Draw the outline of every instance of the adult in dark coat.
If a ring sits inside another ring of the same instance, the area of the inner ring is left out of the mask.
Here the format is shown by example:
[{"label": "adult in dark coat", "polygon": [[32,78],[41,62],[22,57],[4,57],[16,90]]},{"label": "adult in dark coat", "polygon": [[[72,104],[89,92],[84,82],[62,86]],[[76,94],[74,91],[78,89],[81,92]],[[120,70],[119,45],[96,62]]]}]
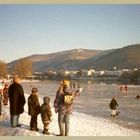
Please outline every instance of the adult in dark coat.
[{"label": "adult in dark coat", "polygon": [[24,107],[25,103],[26,103],[23,89],[20,83],[20,78],[18,77],[14,77],[13,82],[10,86],[8,91],[10,104],[10,116],[11,126],[14,127],[18,127],[22,125],[19,125],[19,122],[18,124],[20,115],[21,114],[24,112]]}]

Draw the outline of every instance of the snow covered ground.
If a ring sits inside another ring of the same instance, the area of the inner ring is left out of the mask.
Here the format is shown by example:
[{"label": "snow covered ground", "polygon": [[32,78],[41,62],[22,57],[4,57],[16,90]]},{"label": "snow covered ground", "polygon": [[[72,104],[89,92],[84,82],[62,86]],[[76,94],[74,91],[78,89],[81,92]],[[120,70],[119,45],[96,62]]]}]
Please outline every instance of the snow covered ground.
[{"label": "snow covered ground", "polygon": [[[140,132],[131,129],[125,128],[114,123],[113,122],[113,118],[104,119],[93,117],[89,115],[83,114],[84,113],[73,112],[70,123],[70,136],[140,136]],[[38,117],[38,122],[39,132],[34,132],[29,130],[30,118],[29,114],[28,116],[28,111],[27,102],[25,106],[25,111],[20,117],[20,124],[23,126],[19,128],[12,128],[10,127],[9,116],[9,106],[3,106],[2,113],[3,111],[3,116],[1,120],[0,121],[0,136],[43,136],[42,132],[43,130],[43,126],[42,124],[40,114]],[[52,106],[53,118],[53,119],[49,127],[49,130],[51,134],[50,136],[54,136],[57,134],[59,134],[59,130],[57,120],[57,114],[54,113],[54,110]],[[28,98],[29,95],[26,94],[26,98]],[[42,99],[40,99],[40,103],[42,103]]]}]

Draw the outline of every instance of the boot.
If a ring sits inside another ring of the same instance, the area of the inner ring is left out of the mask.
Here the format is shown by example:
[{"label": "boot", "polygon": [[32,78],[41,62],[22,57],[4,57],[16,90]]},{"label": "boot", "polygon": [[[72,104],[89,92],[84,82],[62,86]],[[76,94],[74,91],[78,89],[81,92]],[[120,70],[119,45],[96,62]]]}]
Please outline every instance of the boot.
[{"label": "boot", "polygon": [[48,130],[49,129],[45,130],[44,129],[43,134],[50,135],[50,132],[49,134]]},{"label": "boot", "polygon": [[55,135],[57,136],[64,136],[64,135],[60,133],[60,134]]},{"label": "boot", "polygon": [[64,133],[60,132],[60,134],[55,135],[57,136],[65,136]]}]

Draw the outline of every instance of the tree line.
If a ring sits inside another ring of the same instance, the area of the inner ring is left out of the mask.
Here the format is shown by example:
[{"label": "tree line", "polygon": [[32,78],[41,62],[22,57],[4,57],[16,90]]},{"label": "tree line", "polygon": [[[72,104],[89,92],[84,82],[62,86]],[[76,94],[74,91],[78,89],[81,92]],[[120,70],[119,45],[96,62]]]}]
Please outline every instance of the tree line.
[{"label": "tree line", "polygon": [[125,83],[136,84],[140,84],[140,70],[138,69],[136,70],[126,71],[122,73],[121,77],[120,75],[120,80],[124,82]]},{"label": "tree line", "polygon": [[[30,59],[26,58],[22,58],[22,59],[17,60],[16,59],[15,64],[13,64],[10,68],[5,62],[1,61],[0,62],[0,77],[4,77],[8,74],[13,75],[18,75],[22,77],[23,79],[27,77],[28,76],[32,76],[33,74],[33,70],[32,61]],[[136,70],[132,70],[123,72],[119,78],[120,81],[132,84],[140,84],[140,69]],[[81,71],[80,70],[78,74],[77,72],[77,76],[80,76],[81,75]],[[58,77],[61,77],[61,75],[58,75]],[[48,75],[48,77],[50,76],[52,75]],[[56,78],[56,77],[57,76],[53,77]]]},{"label": "tree line", "polygon": [[8,64],[4,63],[6,62],[1,61],[0,64],[0,77],[4,77],[8,74],[13,75],[18,75],[22,77],[23,78],[25,78],[27,76],[31,76],[33,74],[32,65],[32,61],[30,59],[26,58],[22,58],[22,59],[17,60],[15,64],[13,66],[9,67]]}]

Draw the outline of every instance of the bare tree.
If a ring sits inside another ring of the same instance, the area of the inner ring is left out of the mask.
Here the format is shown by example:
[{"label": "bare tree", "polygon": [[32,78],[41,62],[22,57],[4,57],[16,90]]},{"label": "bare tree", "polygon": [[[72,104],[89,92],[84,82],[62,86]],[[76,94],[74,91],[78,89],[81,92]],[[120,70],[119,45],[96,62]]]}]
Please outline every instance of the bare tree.
[{"label": "bare tree", "polygon": [[7,73],[7,64],[5,62],[1,61],[0,62],[0,76],[4,77]]},{"label": "bare tree", "polygon": [[24,59],[19,59],[15,65],[14,69],[14,73],[23,77],[24,78],[27,76],[31,76],[33,72],[32,71],[32,64],[31,60],[27,58],[22,58]]}]

